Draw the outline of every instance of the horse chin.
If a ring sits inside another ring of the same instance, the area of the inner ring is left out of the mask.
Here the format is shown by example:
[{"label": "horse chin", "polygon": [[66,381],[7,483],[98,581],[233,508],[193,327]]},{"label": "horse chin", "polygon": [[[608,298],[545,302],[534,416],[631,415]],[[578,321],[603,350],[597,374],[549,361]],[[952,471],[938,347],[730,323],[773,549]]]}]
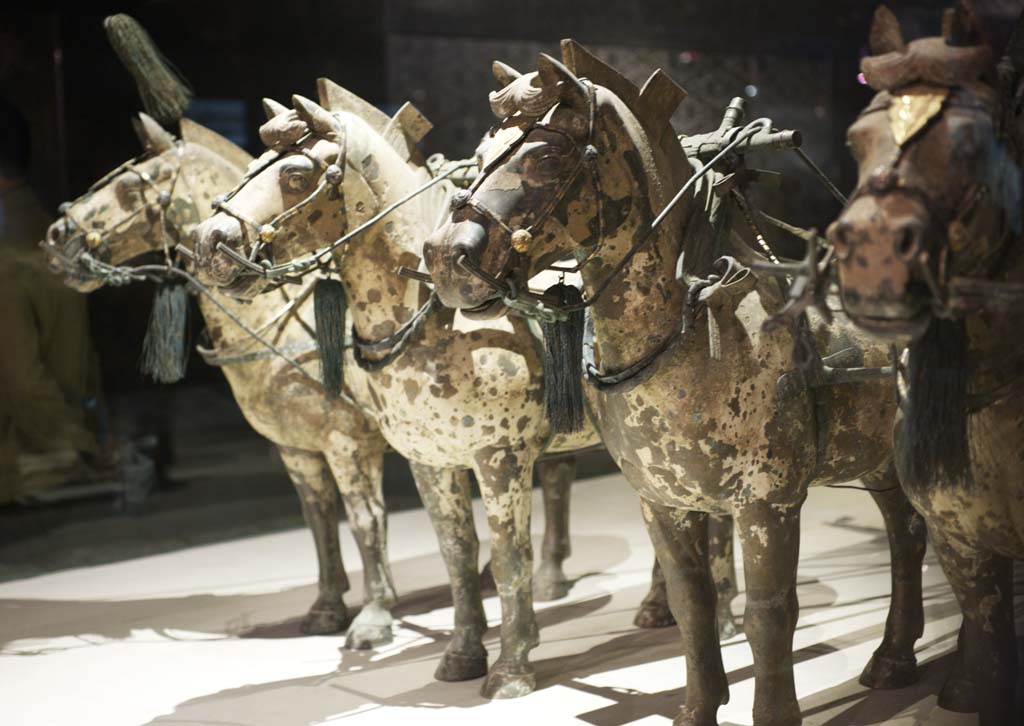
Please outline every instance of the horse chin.
[{"label": "horse chin", "polygon": [[461,315],[470,320],[483,321],[496,319],[506,314],[507,308],[500,298],[494,298],[482,304],[471,308],[460,308]]},{"label": "horse chin", "polygon": [[924,308],[910,317],[873,317],[868,315],[850,314],[850,318],[855,325],[876,338],[900,345],[906,345],[920,337],[928,327],[932,317],[931,312],[928,308]]}]

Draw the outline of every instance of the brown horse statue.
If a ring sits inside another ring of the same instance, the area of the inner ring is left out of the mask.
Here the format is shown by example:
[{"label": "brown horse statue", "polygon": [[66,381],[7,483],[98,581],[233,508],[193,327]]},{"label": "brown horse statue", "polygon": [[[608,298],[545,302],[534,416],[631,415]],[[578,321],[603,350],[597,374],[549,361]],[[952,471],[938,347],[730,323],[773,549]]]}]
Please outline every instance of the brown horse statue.
[{"label": "brown horse statue", "polygon": [[[313,535],[319,563],[318,598],[301,622],[302,631],[318,635],[348,629],[346,646],[366,649],[392,640],[390,609],[396,598],[386,552],[386,519],[381,487],[384,440],[371,421],[352,405],[340,399],[327,401],[316,375],[315,341],[312,336],[312,300],[307,290],[297,289],[289,297],[278,293],[244,305],[222,295],[200,296],[199,304],[212,346],[211,361],[221,365],[236,400],[250,426],[276,445],[298,494],[304,517]],[[202,219],[213,198],[239,181],[252,158],[225,138],[189,120],[181,120],[182,140],[176,139],[143,113],[135,125],[145,151],[140,158],[121,166],[95,184],[85,196],[62,207],[62,217],[52,224],[43,245],[56,271],[64,273],[67,284],[85,293],[110,280],[95,263],[113,269],[149,255],[162,257]],[[363,561],[365,602],[361,611],[351,623],[342,595],[349,589],[340,552],[335,488],[339,491]],[[257,345],[233,318],[264,334],[280,350],[289,351],[302,366],[299,370]]]},{"label": "brown horse statue", "polygon": [[[943,36],[905,42],[898,19],[882,5],[876,12],[870,38],[871,55],[861,62],[865,78],[878,93],[848,131],[849,145],[859,167],[858,187],[829,233],[844,308],[855,323],[885,341],[908,346],[899,367],[901,413],[896,428],[896,461],[905,492],[927,521],[929,534],[964,613],[961,641],[971,670],[953,673],[939,697],[940,705],[957,710],[979,710],[982,726],[1022,723],[1022,714],[1014,714],[1014,689],[1018,670],[1013,608],[1013,560],[1024,559],[1024,485],[1020,453],[1024,450],[1024,349],[1018,336],[1024,296],[1024,237],[1022,233],[1022,166],[1024,155],[1024,28],[1019,22],[1004,60],[996,67],[990,47],[983,42],[971,6],[963,1],[945,14]],[[974,677],[976,704],[964,685]]]},{"label": "brown horse statue", "polygon": [[[323,363],[343,371],[344,389],[379,426],[388,442],[408,459],[434,525],[449,572],[455,609],[455,631],[436,674],[441,680],[465,680],[487,674],[482,690],[487,697],[513,697],[530,692],[536,684],[527,656],[538,640],[532,601],[565,594],[562,561],[569,551],[565,528],[558,537],[545,536],[540,567],[533,577],[529,532],[532,468],[542,453],[570,452],[599,443],[592,425],[574,433],[555,434],[545,416],[540,346],[524,319],[500,321],[469,320],[441,307],[424,284],[395,275],[398,266],[418,267],[421,241],[433,228],[450,190],[440,185],[406,201],[406,197],[431,179],[415,145],[430,125],[408,104],[391,119],[333,82],[319,80],[320,104],[296,95],[293,109],[267,101],[268,119],[260,134],[270,148],[245,181],[218,204],[221,211],[196,229],[192,241],[205,280],[235,295],[254,296],[269,285],[246,261],[284,265],[308,255],[389,208],[388,217],[325,258],[324,273],[340,282],[351,318],[353,346],[340,360]],[[486,629],[476,568],[477,546],[469,500],[469,471],[473,471],[480,485],[492,536],[492,566],[502,606],[501,653],[489,669],[481,638]],[[671,624],[658,571],[637,618],[642,625]],[[731,576],[731,522],[727,534],[718,538]],[[566,470],[558,497],[566,503],[571,472]]]},{"label": "brown horse statue", "polygon": [[[708,560],[708,513],[734,515],[742,546],[747,598],[744,628],[753,651],[755,681],[754,724],[792,726],[801,722],[793,676],[792,638],[798,613],[796,589],[800,510],[809,486],[861,479],[884,512],[893,560],[893,595],[884,640],[862,677],[874,685],[895,687],[916,677],[913,645],[923,629],[919,570],[924,551],[924,527],[901,493],[892,465],[891,428],[896,409],[891,379],[821,386],[779,384],[791,367],[792,339],[786,331],[762,332],[762,322],[784,303],[777,285],[752,275],[744,264],[760,259],[744,243],[728,234],[719,246],[699,202],[691,195],[652,225],[659,212],[695,173],[668,120],[685,93],[659,70],[640,90],[573,41],[563,41],[563,62],[541,54],[537,72],[518,76],[490,99],[500,121],[480,151],[481,171],[472,188],[454,201],[450,218],[424,245],[425,261],[445,306],[487,311],[509,298],[522,309],[530,276],[570,259],[583,276],[583,293],[542,296],[543,306],[570,316],[585,308],[589,314],[584,351],[588,403],[603,441],[640,497],[645,520],[668,585],[669,603],[679,625],[686,657],[686,702],[674,723],[701,726],[717,723],[717,709],[729,696],[716,630],[715,592]],[[889,359],[886,346],[872,344],[854,330],[816,322],[811,333],[828,355],[857,356],[863,366],[881,366]]]}]

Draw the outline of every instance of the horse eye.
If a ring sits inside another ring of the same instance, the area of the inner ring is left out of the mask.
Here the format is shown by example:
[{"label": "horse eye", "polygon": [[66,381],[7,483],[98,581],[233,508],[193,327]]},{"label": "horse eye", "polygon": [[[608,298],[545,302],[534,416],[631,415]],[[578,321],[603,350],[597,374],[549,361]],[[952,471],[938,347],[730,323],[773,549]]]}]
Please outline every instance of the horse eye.
[{"label": "horse eye", "polygon": [[286,190],[293,193],[301,193],[306,191],[310,185],[310,178],[302,171],[295,169],[289,169],[284,172],[282,181]]}]

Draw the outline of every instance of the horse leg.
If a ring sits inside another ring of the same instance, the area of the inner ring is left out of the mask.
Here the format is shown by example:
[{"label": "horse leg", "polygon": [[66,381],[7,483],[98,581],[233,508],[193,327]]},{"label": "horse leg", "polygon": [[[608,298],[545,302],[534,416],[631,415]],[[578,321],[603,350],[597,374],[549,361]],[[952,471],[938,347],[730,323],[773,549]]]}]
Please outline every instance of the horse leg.
[{"label": "horse leg", "polygon": [[528,659],[529,653],[540,641],[532,604],[532,551],[530,535],[530,523],[533,455],[530,451],[488,447],[475,454],[475,470],[487,514],[492,540],[491,564],[501,604],[502,614],[500,655],[490,668],[481,693],[488,698],[511,698],[526,695],[535,689],[535,676]]},{"label": "horse leg", "polygon": [[946,535],[936,528],[932,528],[932,541],[943,568],[963,611],[963,642],[973,674],[980,726],[993,726],[1020,722],[1015,719],[1015,690],[1018,666],[1014,617],[1012,560],[1003,556],[980,550]]},{"label": "horse leg", "polygon": [[708,529],[709,533],[709,550],[710,564],[717,595],[717,617],[720,640],[726,640],[736,635],[739,630],[732,615],[731,604],[734,598],[738,596],[738,590],[735,566],[734,541],[734,525],[732,517],[727,515],[709,515]]},{"label": "horse leg", "polygon": [[536,468],[543,492],[545,519],[545,530],[541,553],[541,562],[534,577],[534,598],[538,601],[556,600],[566,596],[571,588],[563,570],[562,563],[571,553],[569,526],[570,492],[576,473],[576,456],[568,456],[560,459],[537,462]]},{"label": "horse leg", "polygon": [[967,656],[966,627],[963,622],[958,633],[957,649],[953,666],[940,691],[937,701],[938,705],[944,709],[960,713],[978,713],[978,707],[972,669]]},{"label": "horse leg", "polygon": [[420,494],[431,520],[448,573],[453,600],[455,625],[451,640],[445,651],[435,672],[435,679],[443,681],[461,681],[480,677],[487,673],[487,654],[482,641],[487,626],[482,603],[478,569],[478,540],[473,522],[469,470],[439,469],[409,462]]},{"label": "horse leg", "polygon": [[795,692],[792,644],[799,609],[796,590],[799,537],[800,505],[787,507],[756,500],[739,510],[735,518],[739,527],[744,565],[747,599],[744,620],[744,628],[753,653],[755,684],[753,719],[755,726],[800,726],[801,716]]},{"label": "horse leg", "polygon": [[312,534],[317,554],[319,571],[317,599],[299,624],[302,632],[310,634],[325,634],[343,631],[350,621],[342,595],[349,590],[349,583],[341,558],[338,527],[337,497],[331,475],[321,454],[278,445],[279,453],[298,495],[304,519]]},{"label": "horse leg", "polygon": [[717,635],[716,610],[716,593],[708,557],[708,514],[670,508],[642,500],[642,510],[650,538],[663,572],[668,602],[680,630],[686,667],[686,699],[673,726],[716,726],[718,706],[728,701],[728,686]]},{"label": "horse leg", "polygon": [[396,596],[387,554],[387,522],[382,490],[384,440],[365,441],[345,440],[333,434],[324,455],[339,489],[350,527],[357,544],[363,564],[364,604],[347,631],[345,647],[349,649],[368,649],[391,642],[393,635],[390,608],[395,604]]},{"label": "horse leg", "polygon": [[660,565],[656,557],[652,570],[650,588],[635,616],[634,623],[638,628],[659,628],[677,624],[669,606],[665,578]]},{"label": "horse leg", "polygon": [[863,478],[883,516],[887,532],[891,561],[891,598],[883,640],[860,676],[860,684],[874,688],[900,688],[910,685],[919,679],[914,646],[923,633],[924,619],[922,596],[922,564],[926,548],[926,527],[923,519],[913,508],[901,488],[894,468],[891,464],[884,472]]},{"label": "horse leg", "polygon": [[[720,640],[726,640],[740,632],[731,611],[731,602],[738,594],[735,566],[732,517],[728,515],[709,515],[708,529],[709,533],[709,558],[717,595],[718,628]],[[651,585],[634,619],[634,624],[641,628],[659,628],[677,624],[668,603],[664,576],[656,558],[652,571]]]}]

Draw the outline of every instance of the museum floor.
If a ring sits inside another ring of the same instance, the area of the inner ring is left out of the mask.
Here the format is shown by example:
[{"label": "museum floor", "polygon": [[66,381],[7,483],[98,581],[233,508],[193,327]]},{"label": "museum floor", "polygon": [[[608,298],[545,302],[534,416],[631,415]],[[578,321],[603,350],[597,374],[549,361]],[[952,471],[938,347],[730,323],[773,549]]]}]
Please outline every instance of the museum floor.
[{"label": "museum floor", "polygon": [[[684,672],[674,629],[641,632],[631,625],[634,610],[646,590],[652,557],[633,493],[618,474],[580,482],[574,490],[572,520],[574,552],[566,571],[577,580],[567,599],[537,606],[542,643],[533,653],[539,689],[530,696],[515,701],[487,702],[478,695],[480,681],[450,684],[433,681],[432,674],[453,617],[444,572],[423,510],[398,511],[391,519],[391,558],[401,596],[395,642],[379,652],[345,652],[340,637],[302,637],[296,619],[314,599],[315,562],[310,535],[301,527],[93,566],[72,568],[0,583],[0,722],[6,726],[137,726],[141,724],[268,726],[414,724],[593,724],[597,726],[669,724],[679,701]],[[875,693],[858,686],[856,677],[881,636],[889,589],[888,553],[879,515],[866,494],[818,488],[805,505],[800,576],[801,615],[795,639],[797,684],[806,726],[975,724],[977,719],[936,708],[934,695],[949,665],[960,614],[934,557],[928,557],[924,575],[927,627],[918,649],[924,678],[915,688]],[[732,700],[718,712],[722,724],[749,724],[753,687],[750,649],[740,635],[723,647]],[[342,543],[353,589],[346,598],[349,605],[360,602],[359,560],[347,530]],[[498,602],[492,595],[485,603],[492,625],[498,621]],[[487,639],[492,659],[496,654],[496,628]],[[742,613],[742,595],[733,610]]]}]

